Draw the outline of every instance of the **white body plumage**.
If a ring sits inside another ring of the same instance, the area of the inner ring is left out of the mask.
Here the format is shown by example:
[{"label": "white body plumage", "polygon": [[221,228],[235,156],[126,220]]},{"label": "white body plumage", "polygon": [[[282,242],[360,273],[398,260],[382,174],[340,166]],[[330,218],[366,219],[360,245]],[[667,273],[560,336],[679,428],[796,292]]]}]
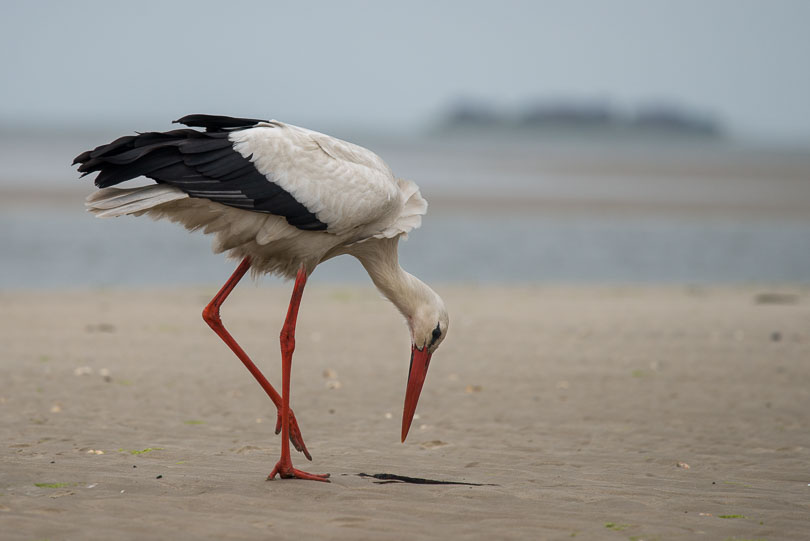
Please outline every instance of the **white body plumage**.
[{"label": "white body plumage", "polygon": [[318,263],[340,254],[352,252],[351,245],[371,239],[395,239],[420,226],[428,205],[414,182],[396,178],[382,159],[369,150],[324,134],[275,121],[270,121],[228,134],[234,149],[253,163],[257,170],[293,196],[328,226],[324,231],[301,230],[289,224],[285,218],[272,214],[249,212],[200,197],[191,197],[181,189],[172,185],[158,184],[134,188],[104,188],[89,195],[86,204],[89,210],[100,217],[147,214],[154,218],[165,218],[183,225],[190,230],[202,229],[204,233],[215,235],[213,250],[240,259],[250,255],[254,273],[272,273],[292,278],[303,263],[310,273]]}]

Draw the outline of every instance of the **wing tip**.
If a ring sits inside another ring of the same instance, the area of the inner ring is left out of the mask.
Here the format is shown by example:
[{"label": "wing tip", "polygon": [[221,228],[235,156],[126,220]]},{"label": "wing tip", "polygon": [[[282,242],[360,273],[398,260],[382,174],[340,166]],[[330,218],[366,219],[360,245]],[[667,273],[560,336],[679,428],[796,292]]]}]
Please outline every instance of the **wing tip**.
[{"label": "wing tip", "polygon": [[251,127],[263,122],[267,122],[267,120],[259,119],[235,117],[220,115],[198,114],[190,114],[173,121],[172,123],[184,125],[190,127],[204,128],[209,131],[218,131],[235,129]]}]

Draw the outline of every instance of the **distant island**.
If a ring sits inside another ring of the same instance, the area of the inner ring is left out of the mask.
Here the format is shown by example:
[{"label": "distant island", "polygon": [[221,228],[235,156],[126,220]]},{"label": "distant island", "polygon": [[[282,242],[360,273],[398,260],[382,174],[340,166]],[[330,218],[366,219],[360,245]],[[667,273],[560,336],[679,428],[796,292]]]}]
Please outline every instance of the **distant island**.
[{"label": "distant island", "polygon": [[626,137],[642,137],[651,135],[719,138],[726,134],[724,127],[713,117],[670,104],[658,104],[638,107],[634,110],[624,111],[603,103],[567,101],[546,101],[536,102],[513,113],[506,113],[486,104],[461,101],[449,107],[437,128],[438,133],[462,133],[484,129],[488,130],[555,135],[612,135]]}]

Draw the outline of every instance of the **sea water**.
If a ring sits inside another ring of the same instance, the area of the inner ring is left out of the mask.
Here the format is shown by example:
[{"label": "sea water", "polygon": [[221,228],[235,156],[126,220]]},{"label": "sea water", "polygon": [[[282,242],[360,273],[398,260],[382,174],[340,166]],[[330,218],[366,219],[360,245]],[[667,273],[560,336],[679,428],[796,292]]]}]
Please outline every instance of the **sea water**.
[{"label": "sea water", "polygon": [[[720,179],[672,175],[624,174],[588,167],[585,175],[554,171],[555,151],[522,142],[446,141],[423,137],[406,141],[385,141],[376,148],[397,173],[417,181],[427,197],[438,196],[422,224],[401,247],[401,265],[429,282],[498,283],[530,282],[625,283],[668,283],[672,284],[810,282],[810,214],[770,212],[750,214],[743,209],[780,201],[810,208],[810,178],[767,179],[767,175],[724,173]],[[78,199],[74,205],[37,205],[35,201],[22,207],[0,206],[0,288],[35,287],[215,284],[223,282],[236,264],[210,252],[210,239],[199,233],[189,233],[175,224],[131,217],[99,220],[85,212]],[[89,194],[90,180],[80,181],[67,163],[94,138],[65,136],[47,146],[33,140],[3,144],[0,187],[48,190],[85,183]],[[350,257],[340,257],[321,265],[311,279],[317,282],[367,282],[363,268]],[[682,210],[701,205],[740,207],[736,212],[636,212],[631,209],[675,204]],[[576,146],[569,145],[560,150],[576,160]],[[564,201],[574,210],[554,209],[555,200]],[[600,211],[600,202],[620,206],[609,212]],[[520,203],[529,199],[545,201],[540,207]],[[361,141],[374,148],[374,139]],[[593,157],[593,147],[583,154]]]}]

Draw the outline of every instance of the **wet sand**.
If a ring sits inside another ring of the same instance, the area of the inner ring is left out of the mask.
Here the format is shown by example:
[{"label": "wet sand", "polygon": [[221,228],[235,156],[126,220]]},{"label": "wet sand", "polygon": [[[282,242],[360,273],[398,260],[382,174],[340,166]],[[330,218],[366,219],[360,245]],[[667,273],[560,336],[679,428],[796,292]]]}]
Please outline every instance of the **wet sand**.
[{"label": "wet sand", "polygon": [[[332,474],[332,484],[297,481],[264,481],[279,455],[273,406],[239,362],[199,318],[216,286],[181,289],[1,292],[0,361],[0,526],[3,539],[455,539],[804,539],[810,526],[810,289],[795,287],[633,287],[437,286],[451,310],[450,335],[434,358],[409,440],[399,444],[400,419],[408,365],[408,335],[400,316],[371,288],[316,286],[305,292],[293,369],[293,406],[314,462],[293,453],[296,467]],[[277,340],[289,289],[244,284],[223,308],[224,321],[274,383],[281,383]],[[481,483],[485,486],[380,483],[359,474],[389,473],[436,480]]]}]

